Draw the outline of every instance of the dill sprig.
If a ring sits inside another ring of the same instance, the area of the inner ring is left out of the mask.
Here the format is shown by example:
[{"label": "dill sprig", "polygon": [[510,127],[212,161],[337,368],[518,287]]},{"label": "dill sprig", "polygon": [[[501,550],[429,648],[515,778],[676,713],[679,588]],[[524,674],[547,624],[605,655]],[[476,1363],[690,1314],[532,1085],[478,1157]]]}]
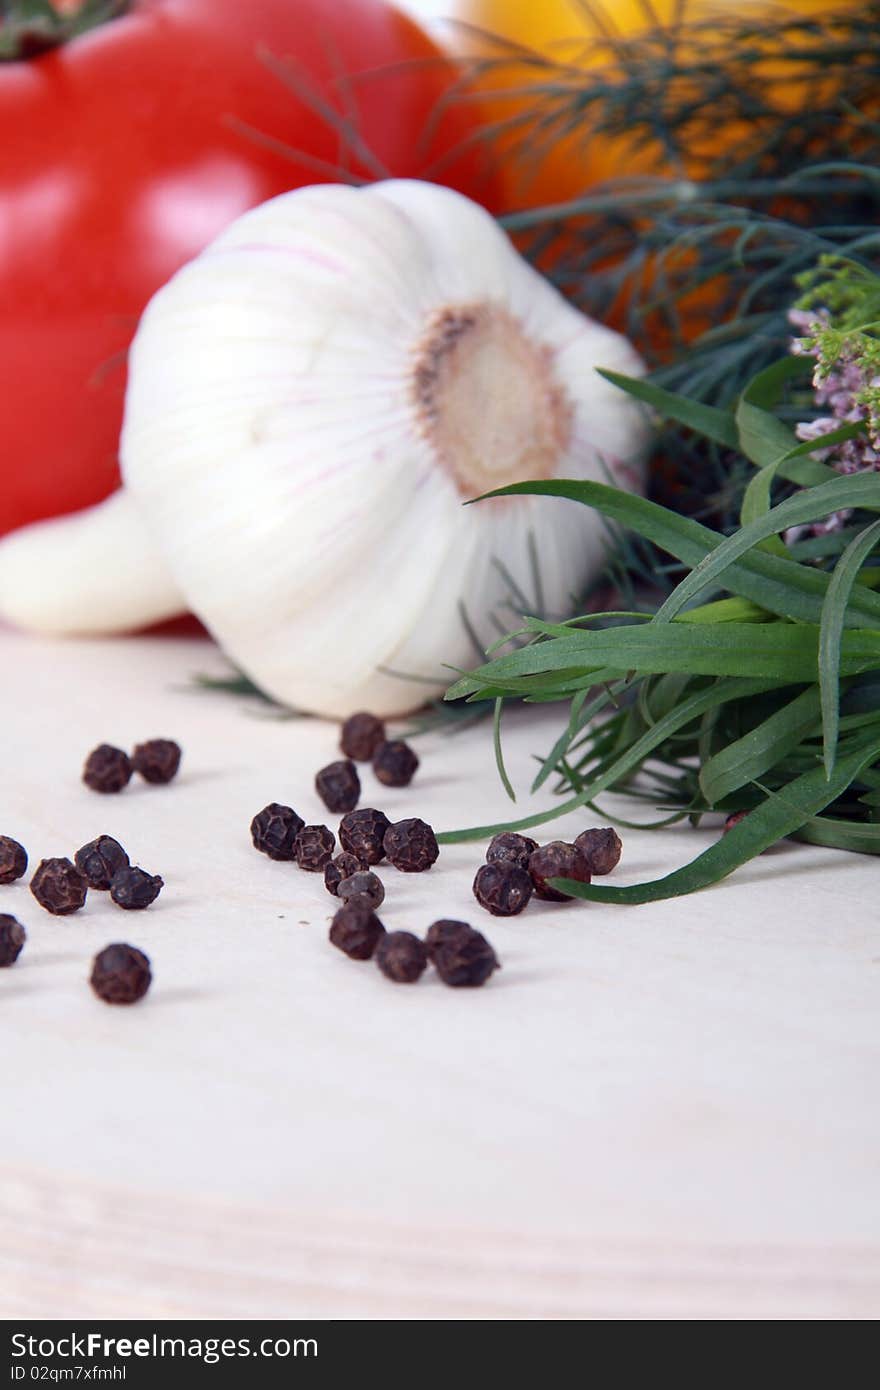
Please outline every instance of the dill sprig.
[{"label": "dill sprig", "polygon": [[[613,5],[581,0],[589,29],[547,55],[480,32],[481,57],[472,60],[458,96],[485,104],[486,81],[514,112],[485,133],[490,144],[503,138],[503,160],[519,169],[524,196],[541,167],[564,147],[568,176],[584,193],[563,203],[515,212],[501,220],[523,249],[574,303],[593,316],[619,325],[644,353],[656,384],[699,401],[724,406],[735,400],[752,377],[786,351],[790,328],[786,317],[798,279],[825,256],[839,256],[871,272],[880,251],[880,4],[878,0],[811,18],[773,11],[757,19],[745,12],[705,15],[684,0],[669,25],[655,20],[648,0],[643,30],[621,35],[615,26]],[[731,452],[674,428],[657,439],[652,495],[686,514],[705,516],[725,531],[733,525],[745,475]],[[596,157],[615,177],[595,184]]]},{"label": "dill sprig", "polygon": [[[610,0],[580,0],[585,29],[548,55],[479,30],[471,30],[485,55],[471,60],[459,94],[484,106],[486,81],[515,111],[488,131],[492,144],[503,134],[505,160],[519,167],[524,189],[546,159],[564,143],[569,170],[580,168],[583,189],[595,184],[595,145],[605,146],[623,166],[630,160],[671,178],[710,182],[727,179],[737,192],[746,184],[756,189],[809,163],[860,160],[867,163],[879,137],[880,3],[876,0],[810,18],[772,10],[756,18],[731,6],[728,13],[706,13],[683,0],[671,22],[662,24],[646,0],[642,28],[620,35]],[[577,8],[572,6],[571,27],[577,26]]]},{"label": "dill sprig", "polygon": [[[729,179],[713,183],[656,179],[618,183],[554,209],[535,209],[503,219],[511,232],[549,225],[559,233],[559,257],[547,263],[546,272],[579,307],[599,318],[616,318],[650,360],[658,383],[716,405],[731,400],[755,372],[778,356],[791,332],[785,316],[799,278],[824,257],[838,257],[871,271],[880,251],[880,142],[876,166],[853,163],[804,167],[756,185]],[[694,315],[711,316],[716,325],[690,338]],[[849,204],[855,195],[860,203],[860,221]],[[789,199],[786,209],[771,210]]]}]

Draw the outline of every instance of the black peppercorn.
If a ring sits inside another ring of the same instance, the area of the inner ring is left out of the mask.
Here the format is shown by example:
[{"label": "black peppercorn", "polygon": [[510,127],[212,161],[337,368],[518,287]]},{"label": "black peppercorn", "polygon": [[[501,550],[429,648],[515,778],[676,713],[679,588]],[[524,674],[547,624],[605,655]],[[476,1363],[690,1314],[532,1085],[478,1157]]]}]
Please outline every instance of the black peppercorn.
[{"label": "black peppercorn", "polygon": [[486,854],[487,863],[502,861],[514,863],[523,869],[527,869],[529,857],[537,847],[537,842],[528,837],[512,832],[502,832],[494,837],[489,844]]},{"label": "black peppercorn", "polygon": [[162,877],[158,875],[151,875],[137,866],[128,866],[121,867],[113,876],[110,886],[110,897],[117,906],[127,910],[138,910],[146,908],[155,901],[164,885]]},{"label": "black peppercorn", "polygon": [[349,758],[358,761],[370,761],[378,745],[385,741],[385,724],[378,718],[369,712],[357,712],[349,717],[342,725],[340,741],[341,751]]},{"label": "black peppercorn", "polygon": [[74,858],[76,868],[86,880],[89,887],[98,890],[108,890],[114,875],[118,870],[129,865],[129,858],[123,847],[111,836],[103,835],[77,850]]},{"label": "black peppercorn", "polygon": [[437,949],[444,943],[449,941],[458,935],[470,933],[473,929],[468,923],[453,919],[439,919],[430,926],[426,934],[425,943],[428,959],[432,960]]},{"label": "black peppercorn", "polygon": [[175,741],[167,739],[152,739],[136,746],[132,755],[132,768],[150,784],[168,784],[175,776],[179,768],[182,754],[181,748]]},{"label": "black peppercorn", "polygon": [[352,959],[365,960],[371,958],[381,937],[385,934],[384,926],[372,910],[367,899],[356,898],[343,905],[334,916],[329,933],[329,941]]},{"label": "black peppercorn", "polygon": [[101,744],[90,753],[83,768],[82,779],[87,786],[99,793],[118,793],[127,786],[132,774],[132,765],[128,755],[122,750],[107,744]]},{"label": "black peppercorn", "polygon": [[41,861],[30,883],[31,892],[41,906],[55,915],[68,915],[82,908],[86,899],[88,885],[85,879],[68,858],[49,858]]},{"label": "black peppercorn", "polygon": [[383,859],[385,852],[383,847],[384,837],[390,825],[390,821],[382,812],[372,808],[363,808],[349,813],[342,818],[339,830],[339,838],[343,849],[358,859],[363,867],[379,863]]},{"label": "black peppercorn", "polygon": [[373,770],[378,780],[386,786],[395,787],[403,787],[410,783],[419,765],[419,758],[404,741],[387,741],[380,744],[375,750],[372,761]]},{"label": "black peppercorn", "polygon": [[253,842],[256,849],[277,861],[289,861],[295,858],[295,838],[306,822],[290,807],[277,803],[270,803],[253,818],[250,829]]},{"label": "black peppercorn", "polygon": [[312,872],[322,871],[332,858],[335,847],[335,837],[328,827],[321,825],[308,825],[303,827],[297,835],[294,848],[296,860],[300,868]]},{"label": "black peppercorn", "polygon": [[500,965],[493,949],[484,936],[464,923],[452,922],[437,922],[428,931],[427,944],[430,957],[441,979],[447,984],[454,987],[481,986]]},{"label": "black peppercorn", "polygon": [[327,889],[333,896],[338,896],[338,888],[341,881],[358,872],[361,868],[361,863],[355,856],[346,852],[341,852],[324,867],[324,882]]},{"label": "black peppercorn", "polygon": [[26,938],[26,931],[16,918],[8,914],[0,914],[0,967],[8,967],[15,963],[23,948]]},{"label": "black peppercorn", "polygon": [[574,844],[584,857],[592,875],[601,876],[610,873],[617,865],[620,859],[622,850],[622,841],[613,828],[591,828],[580,833],[575,839]]},{"label": "black peppercorn", "polygon": [[417,981],[425,970],[427,962],[427,952],[424,943],[412,933],[404,931],[387,932],[380,940],[375,953],[376,963],[385,976],[394,982],[411,983]]},{"label": "black peppercorn", "polygon": [[345,902],[353,897],[362,895],[366,897],[375,911],[381,905],[385,897],[385,891],[382,883],[378,876],[369,871],[359,870],[352,875],[342,880],[339,884],[337,890],[337,896]]},{"label": "black peppercorn", "polygon": [[539,847],[529,858],[529,872],[536,896],[546,901],[569,901],[571,896],[549,886],[547,880],[554,878],[564,878],[588,884],[592,879],[587,861],[575,845],[559,841],[555,841]]},{"label": "black peppercorn", "polygon": [[27,869],[28,863],[28,856],[26,851],[20,843],[8,836],[0,836],[0,884],[10,884],[23,876]]},{"label": "black peppercorn", "polygon": [[533,885],[529,874],[516,863],[503,859],[482,865],[478,870],[473,883],[473,892],[479,904],[495,916],[511,916],[520,913],[527,905],[532,895]]},{"label": "black peppercorn", "polygon": [[418,818],[409,818],[390,825],[385,834],[383,843],[386,856],[395,868],[404,872],[420,872],[430,869],[439,856],[439,848],[432,827]]},{"label": "black peppercorn", "polygon": [[357,771],[353,762],[349,760],[339,760],[324,767],[316,774],[315,785],[317,792],[329,810],[335,813],[345,813],[354,809],[360,797],[361,786]]},{"label": "black peppercorn", "polygon": [[138,949],[125,943],[115,943],[108,946],[94,958],[90,983],[98,997],[110,1004],[133,1004],[142,998],[150,987],[152,977],[148,957]]}]

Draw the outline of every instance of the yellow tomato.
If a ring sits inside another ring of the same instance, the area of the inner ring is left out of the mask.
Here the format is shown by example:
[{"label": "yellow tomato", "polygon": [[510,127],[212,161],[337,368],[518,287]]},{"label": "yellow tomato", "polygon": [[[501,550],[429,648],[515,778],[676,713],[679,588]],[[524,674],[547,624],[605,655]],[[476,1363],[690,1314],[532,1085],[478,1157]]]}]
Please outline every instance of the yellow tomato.
[{"label": "yellow tomato", "polygon": [[[776,20],[822,18],[856,8],[851,0],[684,0],[582,0],[439,0],[436,9],[529,51],[520,58],[513,50],[475,35],[471,28],[451,28],[450,42],[460,55],[492,60],[476,80],[480,92],[500,94],[481,102],[481,110],[499,127],[498,148],[504,158],[507,207],[566,201],[598,181],[629,175],[675,172],[660,146],[595,132],[590,107],[578,114],[573,100],[587,73],[599,80],[604,67],[615,82],[620,82],[619,68],[615,76],[614,40],[629,42],[651,57],[655,93],[662,87],[662,50],[659,43],[646,47],[651,26],[646,14],[652,10],[660,24],[672,32],[679,15],[691,33],[677,40],[676,59],[702,59],[719,66],[735,57],[726,39],[731,25],[770,24]],[[763,83],[762,94],[780,111],[795,109],[811,96],[802,71],[782,62],[768,39],[750,42],[760,56],[750,62],[749,72]],[[695,127],[684,172],[697,175],[705,164],[749,134],[744,124],[727,113],[704,108],[702,129]],[[685,79],[681,77],[675,94],[686,95]]]}]

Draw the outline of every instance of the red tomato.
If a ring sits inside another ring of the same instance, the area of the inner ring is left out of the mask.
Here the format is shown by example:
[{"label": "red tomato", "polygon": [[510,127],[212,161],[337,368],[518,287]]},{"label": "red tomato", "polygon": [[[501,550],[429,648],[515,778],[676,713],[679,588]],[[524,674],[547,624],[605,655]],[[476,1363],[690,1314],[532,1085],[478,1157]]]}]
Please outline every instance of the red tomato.
[{"label": "red tomato", "polygon": [[[117,483],[116,449],[122,413],[126,351],[142,309],[155,290],[240,212],[293,186],[332,178],[340,162],[363,176],[433,176],[491,203],[477,157],[457,150],[472,129],[462,107],[450,105],[426,141],[438,102],[455,78],[429,39],[408,18],[375,0],[135,0],[128,13],[34,59],[0,64],[0,534],[28,521],[86,506],[106,496]],[[374,160],[358,157],[351,138],[308,105],[306,86],[328,107],[343,112]],[[288,83],[264,58],[290,59]]]}]

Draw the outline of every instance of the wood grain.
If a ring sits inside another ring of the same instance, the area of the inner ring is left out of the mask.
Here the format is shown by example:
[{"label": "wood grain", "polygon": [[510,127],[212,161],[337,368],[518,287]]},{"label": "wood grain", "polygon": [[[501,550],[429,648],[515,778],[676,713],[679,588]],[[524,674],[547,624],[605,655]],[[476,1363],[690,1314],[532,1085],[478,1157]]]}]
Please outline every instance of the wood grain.
[{"label": "wood grain", "polygon": [[492,1230],[396,1226],[392,1223],[165,1199],[144,1202],[141,1194],[110,1186],[65,1182],[2,1171],[0,1270],[0,1317],[330,1318],[647,1319],[869,1319],[880,1309],[880,1248],[653,1242],[592,1242],[571,1238],[540,1239]]}]

